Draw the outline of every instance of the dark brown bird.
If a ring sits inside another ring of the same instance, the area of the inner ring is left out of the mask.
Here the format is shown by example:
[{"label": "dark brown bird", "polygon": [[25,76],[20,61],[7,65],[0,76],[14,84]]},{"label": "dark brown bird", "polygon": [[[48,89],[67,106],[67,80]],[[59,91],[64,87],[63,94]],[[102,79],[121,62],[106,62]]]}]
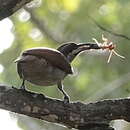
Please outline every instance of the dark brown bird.
[{"label": "dark brown bird", "polygon": [[63,89],[63,85],[62,82],[67,75],[69,74],[73,74],[72,68],[70,64],[73,60],[80,52],[90,49],[100,49],[100,48],[97,44],[85,43],[87,44],[65,43],[67,44],[62,44],[57,50],[55,49],[48,48],[44,47],[38,48],[32,48],[24,51],[19,58],[15,61],[17,64],[17,70],[20,77],[23,81],[21,86],[22,87],[20,88],[25,90],[25,83],[24,85],[25,80],[28,81],[33,84],[43,86],[49,86],[57,84],[58,87],[61,92],[63,93],[64,97],[64,102],[69,102],[69,97]]}]

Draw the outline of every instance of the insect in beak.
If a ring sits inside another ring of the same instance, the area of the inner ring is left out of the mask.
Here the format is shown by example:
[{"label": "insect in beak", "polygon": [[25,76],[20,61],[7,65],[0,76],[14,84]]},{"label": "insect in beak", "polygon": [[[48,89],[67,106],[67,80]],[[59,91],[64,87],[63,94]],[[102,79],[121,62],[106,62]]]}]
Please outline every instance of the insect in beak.
[{"label": "insect in beak", "polygon": [[93,39],[99,46],[102,50],[108,50],[110,53],[108,58],[107,63],[109,63],[113,54],[123,59],[125,59],[125,57],[119,54],[115,51],[116,45],[112,43],[114,42],[109,42],[109,40],[105,37],[104,36],[102,33],[102,39],[103,43],[99,43],[94,37]]}]

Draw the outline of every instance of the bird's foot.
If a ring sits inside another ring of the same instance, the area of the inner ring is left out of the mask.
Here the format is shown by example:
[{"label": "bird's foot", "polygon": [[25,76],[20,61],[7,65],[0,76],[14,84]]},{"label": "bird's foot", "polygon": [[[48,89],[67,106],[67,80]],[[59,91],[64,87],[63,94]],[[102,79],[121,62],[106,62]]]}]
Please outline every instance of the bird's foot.
[{"label": "bird's foot", "polygon": [[21,90],[26,91],[26,90],[25,87],[26,89],[25,85],[21,85],[20,88]]},{"label": "bird's foot", "polygon": [[12,89],[18,89],[16,87],[12,86],[11,85]]},{"label": "bird's foot", "polygon": [[[26,86],[22,85],[21,84],[20,89],[26,91],[25,87]],[[13,90],[14,89],[19,89],[17,87],[11,86]]]},{"label": "bird's foot", "polygon": [[68,104],[70,101],[70,100],[69,96],[65,96],[64,99],[64,104]]},{"label": "bird's foot", "polygon": [[12,86],[11,85],[12,89],[16,89],[14,88],[16,87]]}]

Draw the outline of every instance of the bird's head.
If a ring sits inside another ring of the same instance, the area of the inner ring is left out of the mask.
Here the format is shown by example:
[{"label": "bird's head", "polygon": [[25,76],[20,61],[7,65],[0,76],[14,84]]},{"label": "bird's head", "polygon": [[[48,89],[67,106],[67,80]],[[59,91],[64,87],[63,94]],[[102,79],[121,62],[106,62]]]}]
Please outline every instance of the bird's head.
[{"label": "bird's head", "polygon": [[87,43],[79,43],[69,42],[64,44],[63,44],[59,47],[56,49],[59,51],[66,57],[69,62],[72,62],[75,57],[80,53],[86,50],[88,50],[92,48],[99,48],[97,44]]}]

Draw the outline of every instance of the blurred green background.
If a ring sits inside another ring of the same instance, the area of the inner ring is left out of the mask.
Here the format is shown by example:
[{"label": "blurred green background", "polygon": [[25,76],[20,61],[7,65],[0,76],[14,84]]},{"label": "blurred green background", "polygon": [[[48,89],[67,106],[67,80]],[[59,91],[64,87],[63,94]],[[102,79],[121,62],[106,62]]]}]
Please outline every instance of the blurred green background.
[{"label": "blurred green background", "polygon": [[[105,52],[97,51],[92,51],[83,53],[74,60],[72,64],[75,70],[75,74],[66,78],[64,82],[66,92],[70,95],[71,101],[81,101],[86,103],[89,102],[104,99],[127,97],[129,97],[130,93],[130,72],[129,68],[130,64],[130,40],[121,37],[117,37],[100,29],[92,20],[89,16],[93,18],[102,26],[114,32],[123,34],[130,37],[130,1],[128,0],[87,0],[35,0],[24,8],[20,10],[8,19],[1,21],[0,24],[5,23],[5,26],[9,28],[10,31],[6,33],[4,39],[0,38],[0,82],[12,86],[20,86],[21,82],[16,71],[16,66],[13,61],[19,56],[22,51],[28,48],[40,46],[44,46],[48,47],[57,48],[61,44],[65,42],[71,41],[79,43],[82,42],[91,42],[93,37],[97,39],[101,43],[101,35],[104,34],[107,38],[115,43],[117,47],[116,50],[122,55],[126,57],[125,60],[120,59],[119,57],[113,56],[110,63],[108,65],[107,60],[109,53]],[[17,116],[18,121],[18,125],[24,130],[64,130],[68,128],[65,128],[54,124],[48,123],[23,116]],[[51,97],[58,98],[62,98],[62,96],[57,89],[56,86],[48,87],[42,87],[26,83],[27,88],[32,91],[41,92]],[[129,130],[130,126],[124,122],[116,122],[112,124],[119,130]],[[3,32],[2,30],[1,34],[2,36]],[[2,42],[6,39],[6,42]],[[11,35],[6,35],[8,33]]]}]

